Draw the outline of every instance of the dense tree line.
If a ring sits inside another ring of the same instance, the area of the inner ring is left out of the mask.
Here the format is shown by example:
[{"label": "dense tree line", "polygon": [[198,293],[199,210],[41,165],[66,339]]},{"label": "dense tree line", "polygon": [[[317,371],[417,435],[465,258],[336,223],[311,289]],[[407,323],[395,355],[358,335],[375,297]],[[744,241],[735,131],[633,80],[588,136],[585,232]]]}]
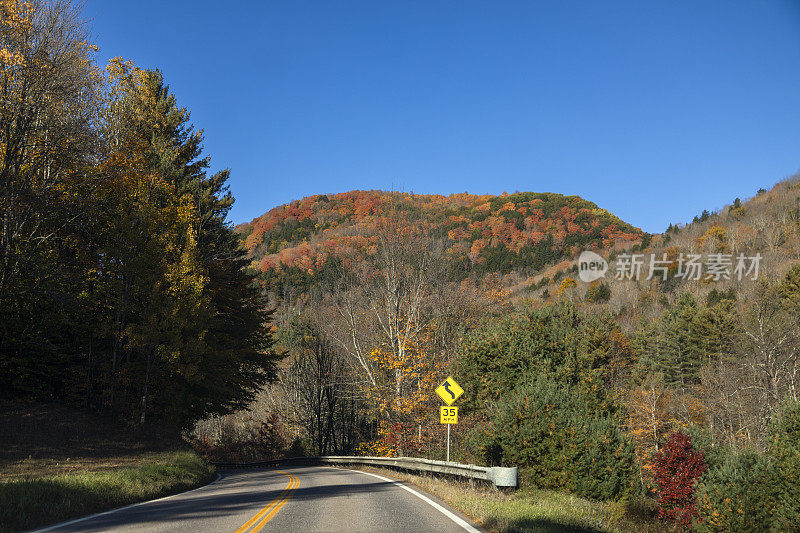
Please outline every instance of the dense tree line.
[{"label": "dense tree line", "polygon": [[[454,436],[454,455],[459,461],[520,466],[524,485],[563,490],[595,499],[654,498],[661,518],[707,531],[784,529],[798,519],[795,503],[800,496],[791,473],[798,462],[796,377],[798,372],[800,266],[791,267],[781,276],[747,284],[703,287],[704,292],[683,290],[664,284],[659,304],[663,310],[637,322],[626,321],[627,312],[611,312],[608,303],[618,284],[598,281],[582,289],[572,277],[561,275],[559,289],[547,303],[526,298],[509,307],[501,286],[471,318],[449,313],[447,299],[428,297],[450,291],[449,298],[472,285],[450,282],[440,275],[443,248],[424,235],[393,240],[384,235],[373,259],[340,272],[343,281],[306,302],[300,297],[284,309],[286,316],[311,308],[316,319],[315,335],[335,341],[326,345],[326,359],[343,358],[339,370],[292,375],[318,376],[321,380],[295,380],[293,390],[337,392],[343,398],[361,398],[348,408],[361,423],[355,437],[365,442],[359,451],[371,454],[414,454],[441,459],[442,434],[435,418],[434,384],[451,371],[468,392],[461,399],[460,423]],[[394,346],[422,350],[423,358],[401,355],[379,328],[392,316],[398,333],[414,332]],[[444,344],[428,344],[429,335],[442,327],[445,319],[460,324],[456,335],[442,337]],[[299,433],[313,442],[319,440],[319,430],[311,426]],[[407,328],[406,316],[414,316],[426,326]],[[293,349],[294,360],[303,366],[303,350]],[[688,472],[694,472],[682,486],[674,483]],[[335,315],[350,317],[346,322],[335,322]],[[423,295],[413,307],[413,294]]]},{"label": "dense tree line", "polygon": [[141,69],[117,58],[104,70],[98,67],[79,12],[66,0],[3,1],[0,5],[0,231],[0,382],[3,396],[22,394],[76,404],[142,424],[154,418],[182,427],[199,418],[246,406],[257,389],[274,375],[275,361],[262,298],[244,269],[247,261],[237,236],[225,219],[234,200],[227,189],[228,170],[209,175],[210,158],[202,154],[202,133],[191,127],[188,110],[180,106],[159,71]]}]

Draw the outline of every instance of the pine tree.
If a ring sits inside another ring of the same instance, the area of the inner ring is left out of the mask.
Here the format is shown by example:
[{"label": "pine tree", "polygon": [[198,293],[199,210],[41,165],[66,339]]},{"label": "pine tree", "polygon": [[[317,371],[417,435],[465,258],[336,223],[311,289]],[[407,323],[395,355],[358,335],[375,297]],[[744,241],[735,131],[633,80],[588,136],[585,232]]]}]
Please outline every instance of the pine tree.
[{"label": "pine tree", "polygon": [[780,285],[780,295],[782,303],[789,311],[796,313],[797,316],[800,316],[800,265],[794,265],[787,273]]},{"label": "pine tree", "polygon": [[691,348],[694,353],[694,358],[702,364],[724,360],[729,360],[734,356],[739,330],[739,320],[732,301],[724,298],[714,305],[705,307],[699,310],[693,318],[691,326]]},{"label": "pine tree", "polygon": [[[225,219],[234,200],[225,185],[230,173],[226,170],[208,176],[210,158],[202,155],[202,132],[195,131],[189,122],[189,112],[178,105],[159,72],[138,69],[131,64],[116,60],[110,64],[115,100],[111,107],[109,134],[116,139],[136,138],[142,146],[144,171],[162,177],[178,202],[186,224],[182,245],[191,244],[194,265],[190,267],[184,259],[175,266],[183,277],[194,268],[198,280],[195,286],[198,300],[193,307],[171,312],[172,336],[185,341],[167,350],[162,345],[159,351],[171,354],[161,358],[161,394],[170,401],[162,403],[176,422],[184,423],[211,414],[221,414],[246,405],[261,385],[274,377],[277,357],[270,349],[271,337],[267,329],[268,314],[252,277],[244,272],[247,262],[238,238]],[[151,333],[149,339],[157,338]]]},{"label": "pine tree", "polygon": [[776,500],[781,503],[774,518],[778,529],[787,530],[798,527],[800,523],[800,479],[797,474],[800,470],[800,403],[793,402],[787,404],[780,416],[773,422],[770,428],[769,451],[772,458],[777,479],[774,485],[774,491],[777,495]]},{"label": "pine tree", "polygon": [[697,350],[694,349],[692,342],[692,326],[697,310],[697,303],[691,293],[686,292],[681,295],[673,308],[667,312],[662,321],[662,327],[663,343],[654,358],[656,370],[662,372],[668,385],[681,388],[685,388],[697,382],[700,365]]}]

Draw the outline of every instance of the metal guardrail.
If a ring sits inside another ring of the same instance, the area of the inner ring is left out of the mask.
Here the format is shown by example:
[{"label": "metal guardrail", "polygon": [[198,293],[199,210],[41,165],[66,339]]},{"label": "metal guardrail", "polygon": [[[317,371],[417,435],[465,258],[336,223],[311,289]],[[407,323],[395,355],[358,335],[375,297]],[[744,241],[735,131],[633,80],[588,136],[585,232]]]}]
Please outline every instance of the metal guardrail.
[{"label": "metal guardrail", "polygon": [[306,457],[290,458],[250,463],[211,463],[220,468],[244,468],[277,466],[283,464],[321,464],[344,465],[361,465],[376,466],[413,471],[428,472],[474,479],[490,481],[498,488],[516,488],[518,484],[518,467],[487,467],[409,457],[399,457],[395,458],[385,457],[326,456],[325,456],[318,457]]}]

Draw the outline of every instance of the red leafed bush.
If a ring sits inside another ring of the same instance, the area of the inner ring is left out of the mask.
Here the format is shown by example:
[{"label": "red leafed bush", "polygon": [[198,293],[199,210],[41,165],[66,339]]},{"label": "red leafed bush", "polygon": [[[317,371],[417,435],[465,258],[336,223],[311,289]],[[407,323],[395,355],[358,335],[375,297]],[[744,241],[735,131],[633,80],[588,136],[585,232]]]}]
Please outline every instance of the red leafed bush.
[{"label": "red leafed bush", "polygon": [[670,436],[661,451],[655,454],[654,459],[655,463],[654,474],[655,481],[658,487],[658,514],[660,518],[676,522],[683,528],[687,529],[691,527],[692,519],[698,515],[694,490],[695,482],[707,468],[703,452],[693,448],[690,436],[678,431]]}]

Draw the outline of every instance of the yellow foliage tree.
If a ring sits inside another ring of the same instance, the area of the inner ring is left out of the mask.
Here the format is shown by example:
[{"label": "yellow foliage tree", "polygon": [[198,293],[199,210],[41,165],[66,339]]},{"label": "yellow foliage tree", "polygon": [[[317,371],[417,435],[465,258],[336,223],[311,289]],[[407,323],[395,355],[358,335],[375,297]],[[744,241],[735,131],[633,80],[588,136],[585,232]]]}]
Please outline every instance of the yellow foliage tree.
[{"label": "yellow foliage tree", "polygon": [[713,224],[699,239],[700,246],[710,248],[719,253],[726,252],[728,249],[728,237],[724,227],[718,224]]},{"label": "yellow foliage tree", "polygon": [[380,378],[368,391],[368,397],[382,414],[378,429],[380,445],[373,451],[385,455],[406,453],[411,450],[419,450],[426,444],[425,439],[430,432],[426,426],[430,423],[432,393],[440,376],[434,363],[436,359],[432,355],[432,335],[436,325],[429,325],[412,338],[408,338],[393,348],[389,343],[381,343],[370,352],[370,361]]},{"label": "yellow foliage tree", "polygon": [[673,396],[669,389],[665,386],[661,377],[656,375],[650,375],[641,385],[633,388],[627,395],[626,404],[628,415],[628,426],[629,432],[635,444],[637,458],[639,462],[644,482],[647,483],[651,480],[654,466],[653,457],[655,453],[659,451],[660,444],[664,439],[668,432],[674,429],[677,422],[673,414]]},{"label": "yellow foliage tree", "polygon": [[558,288],[557,293],[558,297],[562,297],[567,291],[571,291],[569,294],[577,287],[577,282],[571,277],[565,277],[561,282]]}]

